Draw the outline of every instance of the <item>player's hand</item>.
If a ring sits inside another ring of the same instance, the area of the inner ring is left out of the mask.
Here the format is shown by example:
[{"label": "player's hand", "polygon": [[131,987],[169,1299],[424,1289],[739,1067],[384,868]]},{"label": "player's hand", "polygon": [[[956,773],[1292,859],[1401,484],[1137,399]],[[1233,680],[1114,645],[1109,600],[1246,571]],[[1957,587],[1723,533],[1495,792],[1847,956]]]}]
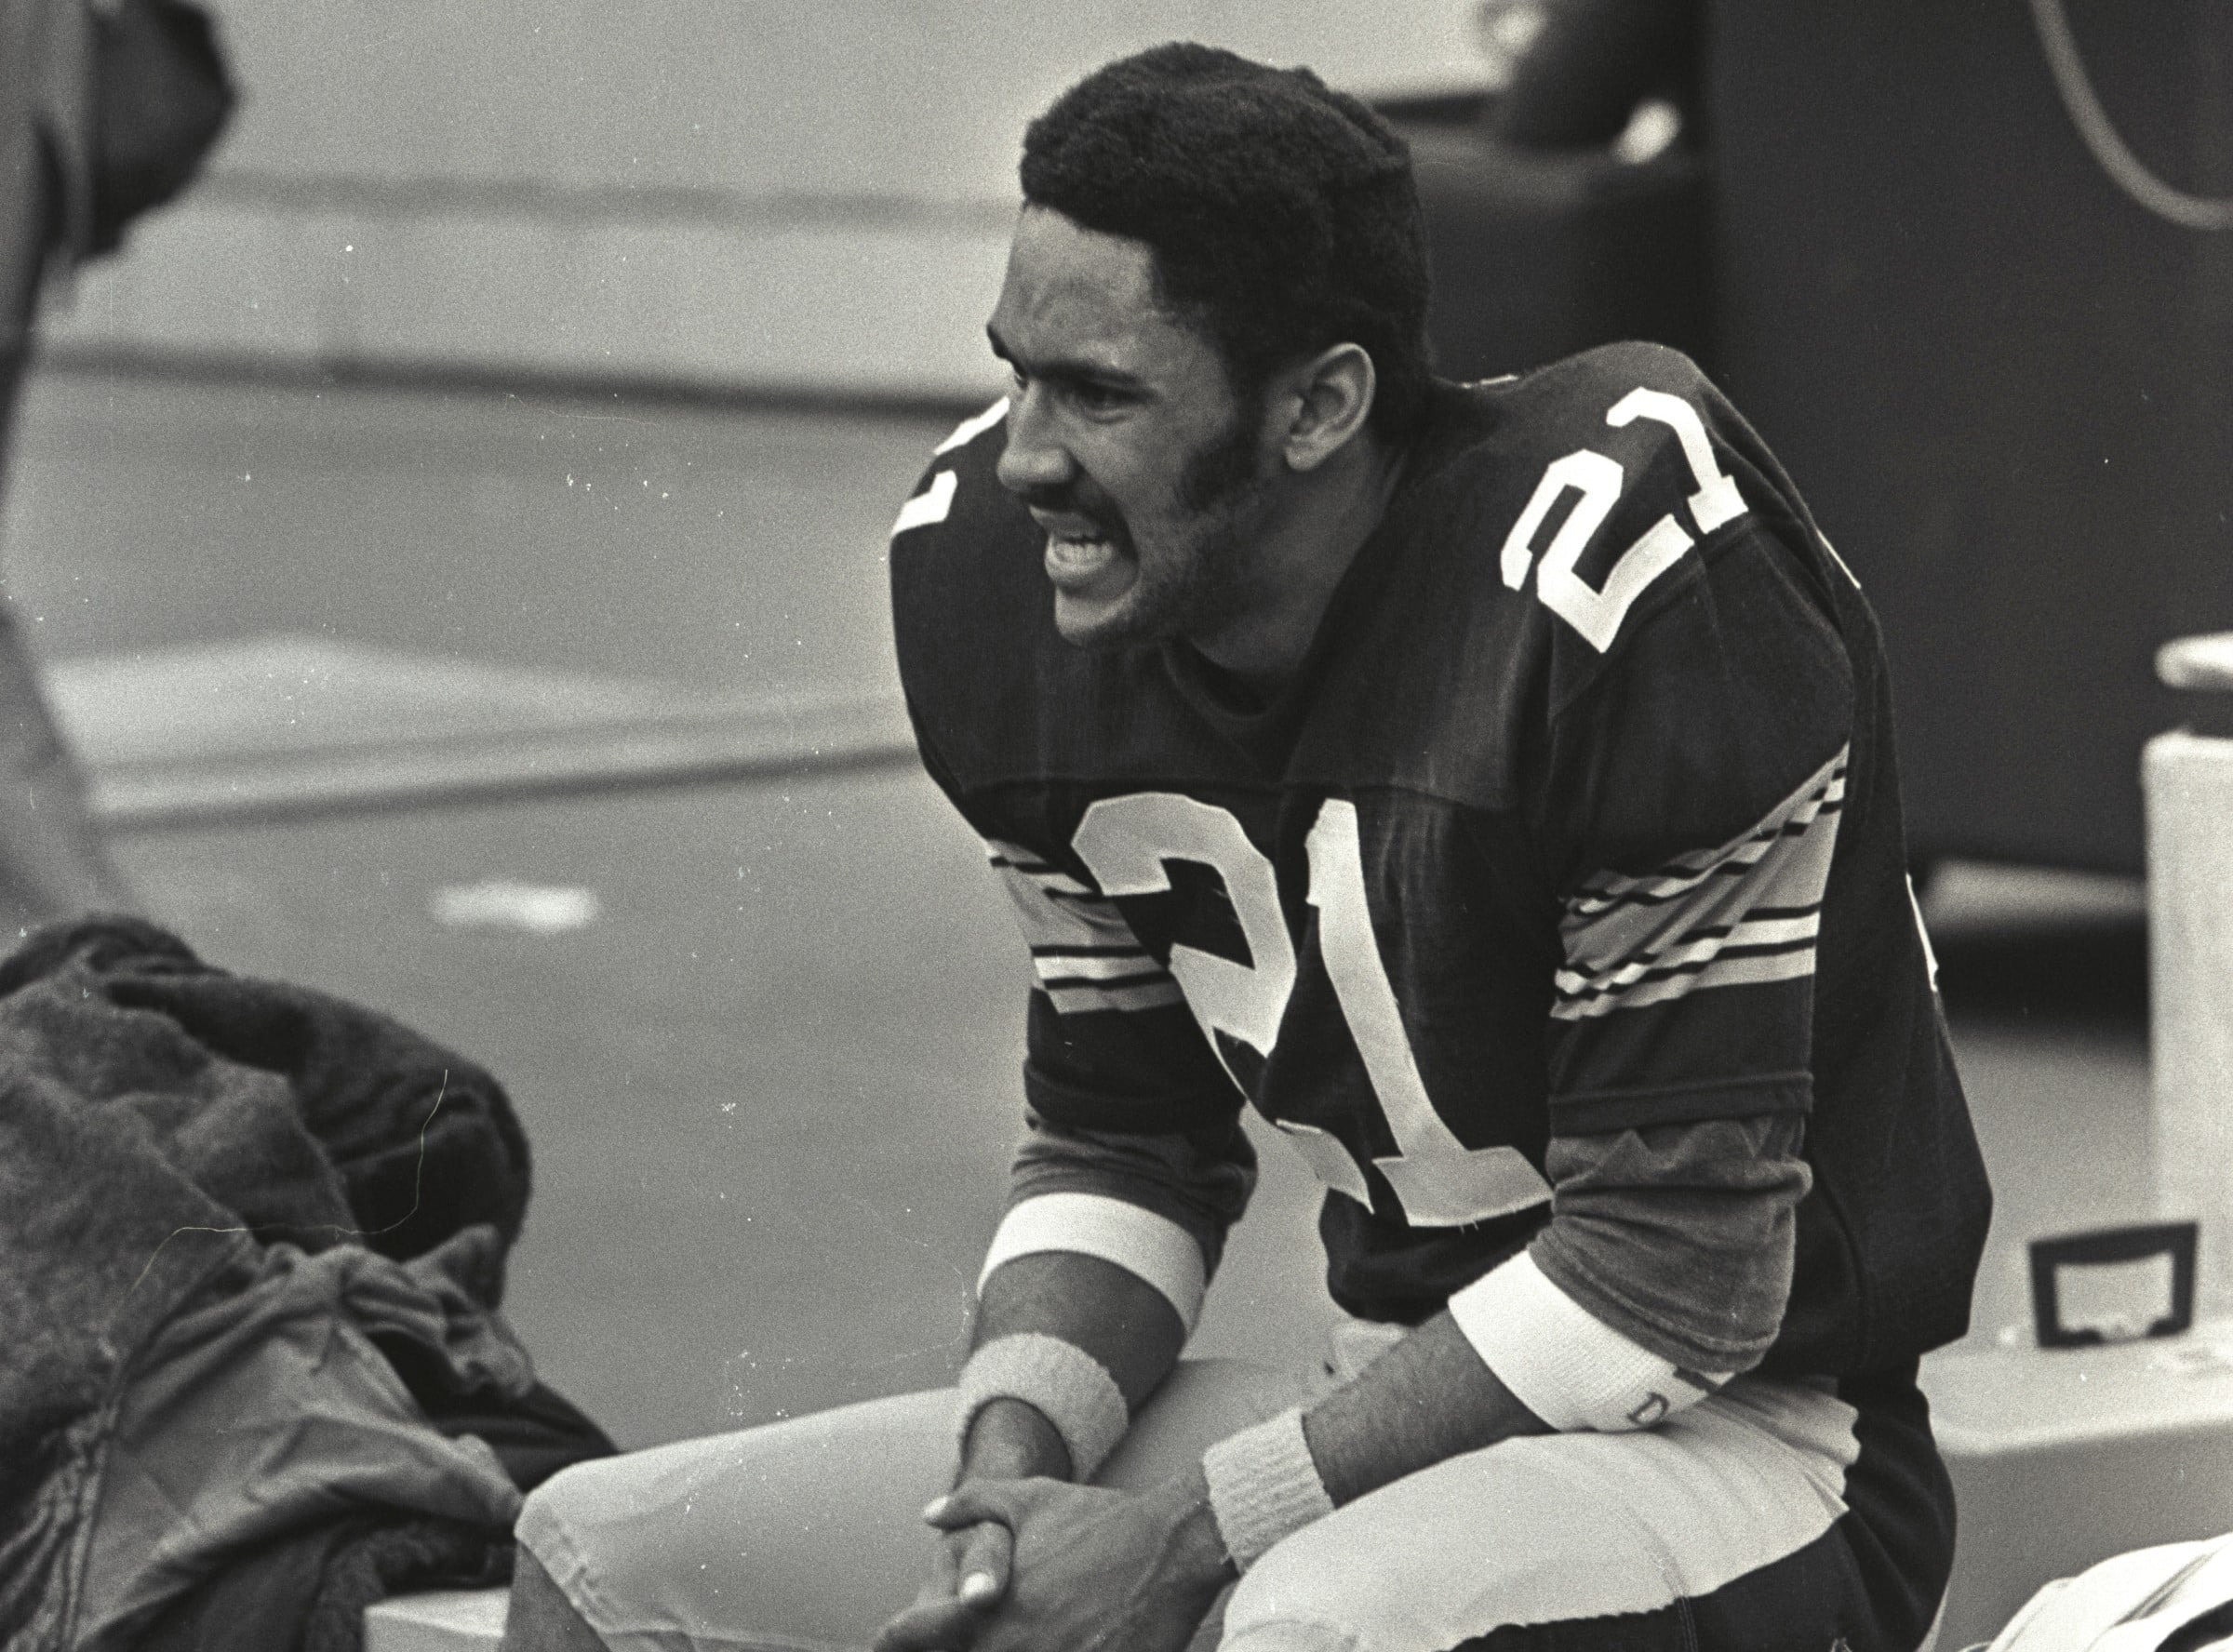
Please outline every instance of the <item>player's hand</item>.
[{"label": "player's hand", "polygon": [[[971,1645],[980,1618],[1007,1592],[1013,1543],[1009,1526],[996,1520],[943,1526],[932,1570],[911,1608],[888,1626],[876,1644],[879,1652],[962,1651]],[[959,1484],[980,1479],[1005,1481],[1041,1475],[1066,1477],[1070,1467],[1067,1447],[1051,1423],[1031,1406],[1011,1397],[1000,1397],[984,1405],[973,1419],[964,1447]]]},{"label": "player's hand", "polygon": [[1005,1595],[1009,1587],[1013,1541],[1010,1527],[996,1521],[986,1521],[947,1531],[941,1545],[941,1582],[946,1594],[981,1612],[988,1610]]},{"label": "player's hand", "polygon": [[[1011,1567],[1005,1592],[965,1619],[919,1605],[893,1621],[875,1645],[879,1652],[1182,1652],[1232,1572],[1197,1487],[1182,1482],[1141,1495],[1043,1479],[969,1482],[932,1507],[926,1518],[948,1533],[980,1530],[990,1522],[1014,1534]],[[958,1630],[969,1634],[966,1642],[945,1638]]]},{"label": "player's hand", "polygon": [[882,1631],[874,1644],[875,1652],[962,1652],[972,1645],[982,1617],[1002,1598],[1008,1589],[1012,1545],[1010,1528],[996,1522],[983,1522],[943,1532],[930,1578],[925,1582],[913,1605]]}]

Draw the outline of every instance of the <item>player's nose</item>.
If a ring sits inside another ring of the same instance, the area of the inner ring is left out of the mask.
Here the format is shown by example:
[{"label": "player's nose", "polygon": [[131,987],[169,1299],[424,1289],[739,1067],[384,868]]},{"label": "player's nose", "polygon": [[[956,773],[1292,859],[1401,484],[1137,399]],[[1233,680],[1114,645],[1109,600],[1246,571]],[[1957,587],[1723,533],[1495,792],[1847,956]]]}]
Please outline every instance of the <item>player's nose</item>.
[{"label": "player's nose", "polygon": [[996,469],[997,479],[1010,492],[1024,496],[1063,487],[1074,478],[1075,462],[1055,434],[1040,387],[1034,384],[1014,398],[1010,414],[1007,445]]}]

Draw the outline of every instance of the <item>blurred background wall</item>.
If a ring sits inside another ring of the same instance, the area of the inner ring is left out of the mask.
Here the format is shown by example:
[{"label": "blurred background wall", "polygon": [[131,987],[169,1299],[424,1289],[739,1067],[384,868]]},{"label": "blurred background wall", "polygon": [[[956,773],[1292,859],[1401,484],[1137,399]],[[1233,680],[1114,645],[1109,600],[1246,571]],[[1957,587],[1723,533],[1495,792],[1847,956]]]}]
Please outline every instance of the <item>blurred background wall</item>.
[{"label": "blurred background wall", "polygon": [[316,367],[714,389],[816,397],[943,400],[976,395],[993,380],[980,329],[996,292],[1014,197],[1013,163],[1023,123],[1063,86],[1106,57],[1170,37],[1198,38],[1283,61],[1309,61],[1337,84],[1377,95],[1421,95],[1478,83],[1482,73],[1466,0],[1136,0],[1085,8],[1023,0],[624,0],[555,7],[515,0],[213,0],[245,101],[207,175],[181,205],[136,229],[130,256],[95,268],[47,328],[51,357],[84,364],[169,362],[200,369]]}]

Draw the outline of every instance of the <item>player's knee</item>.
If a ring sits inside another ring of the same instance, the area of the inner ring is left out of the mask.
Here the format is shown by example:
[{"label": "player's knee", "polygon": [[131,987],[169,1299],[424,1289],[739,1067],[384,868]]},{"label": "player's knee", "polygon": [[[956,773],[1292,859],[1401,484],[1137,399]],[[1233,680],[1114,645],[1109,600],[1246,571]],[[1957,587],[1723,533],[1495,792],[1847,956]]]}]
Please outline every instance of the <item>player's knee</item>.
[{"label": "player's knee", "polygon": [[599,1463],[595,1461],[573,1465],[550,1477],[528,1495],[514,1528],[519,1540],[518,1552],[523,1560],[530,1559],[538,1549],[549,1552],[546,1535],[560,1534],[570,1543],[580,1523],[574,1512],[583,1499],[584,1488]]},{"label": "player's knee", "polygon": [[515,1524],[515,1562],[503,1652],[597,1652],[605,1644],[592,1632],[568,1591],[568,1584],[578,1584],[589,1556],[598,1549],[596,1511],[610,1511],[615,1502],[609,1485],[599,1485],[613,1465],[626,1466],[628,1459],[619,1458],[576,1464],[549,1478],[528,1495]]}]

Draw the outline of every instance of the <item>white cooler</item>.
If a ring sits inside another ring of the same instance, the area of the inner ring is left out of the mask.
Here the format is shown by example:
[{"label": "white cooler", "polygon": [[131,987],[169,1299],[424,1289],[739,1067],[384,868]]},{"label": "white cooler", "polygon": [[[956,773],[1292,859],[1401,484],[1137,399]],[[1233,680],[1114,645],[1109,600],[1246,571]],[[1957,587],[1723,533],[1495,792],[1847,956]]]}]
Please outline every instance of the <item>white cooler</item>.
[{"label": "white cooler", "polygon": [[2215,1320],[2174,1337],[2072,1349],[2013,1348],[1942,1353],[1924,1360],[1922,1377],[1939,1445],[1957,1490],[1959,1525],[1955,1566],[1936,1645],[1948,1652],[1990,1640],[2037,1589],[2124,1550],[2233,1531],[2233,1320]]}]

